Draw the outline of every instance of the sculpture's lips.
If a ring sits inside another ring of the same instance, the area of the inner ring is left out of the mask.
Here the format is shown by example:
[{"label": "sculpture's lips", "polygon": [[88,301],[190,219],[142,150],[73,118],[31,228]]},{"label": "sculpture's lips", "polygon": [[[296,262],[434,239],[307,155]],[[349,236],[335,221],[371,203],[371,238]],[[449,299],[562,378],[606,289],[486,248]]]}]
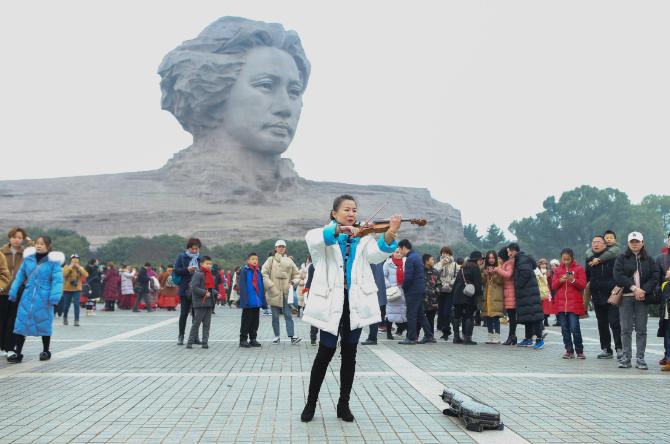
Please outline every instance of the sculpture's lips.
[{"label": "sculpture's lips", "polygon": [[265,125],[266,130],[267,129],[274,130],[278,132],[283,133],[286,135],[291,136],[293,132],[293,129],[288,124],[282,123],[277,123],[275,124]]}]

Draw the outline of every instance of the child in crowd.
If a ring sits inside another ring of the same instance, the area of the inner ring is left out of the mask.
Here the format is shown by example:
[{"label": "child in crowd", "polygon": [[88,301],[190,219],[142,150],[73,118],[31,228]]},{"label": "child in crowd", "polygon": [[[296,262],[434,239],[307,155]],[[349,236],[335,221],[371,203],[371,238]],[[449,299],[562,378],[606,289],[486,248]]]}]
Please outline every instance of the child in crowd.
[{"label": "child in crowd", "polygon": [[586,262],[591,266],[595,266],[603,262],[614,259],[621,254],[621,250],[617,242],[617,238],[615,232],[611,230],[607,230],[603,236],[607,245],[607,249],[598,258],[594,258],[595,254],[590,246],[585,253],[586,258]]},{"label": "child in crowd", "polygon": [[259,324],[260,308],[266,309],[267,307],[261,272],[258,264],[259,262],[257,253],[250,253],[247,258],[247,264],[240,270],[238,283],[239,293],[239,304],[242,309],[240,335],[240,341],[239,346],[243,348],[256,347],[261,347],[261,344],[256,340]]},{"label": "child in crowd", "polygon": [[200,263],[200,268],[194,272],[193,276],[190,283],[190,292],[188,293],[192,299],[192,305],[194,312],[193,321],[186,348],[191,348],[197,337],[200,325],[201,323],[203,327],[202,338],[202,348],[207,350],[211,318],[214,302],[218,296],[214,276],[212,272],[212,259],[207,256],[202,256]]},{"label": "child in crowd", "polygon": [[424,271],[425,286],[423,306],[428,322],[430,326],[431,332],[435,332],[435,317],[437,313],[439,293],[439,288],[442,286],[439,278],[439,273],[434,267],[435,261],[432,255],[428,254],[424,254],[422,258],[423,259]]}]

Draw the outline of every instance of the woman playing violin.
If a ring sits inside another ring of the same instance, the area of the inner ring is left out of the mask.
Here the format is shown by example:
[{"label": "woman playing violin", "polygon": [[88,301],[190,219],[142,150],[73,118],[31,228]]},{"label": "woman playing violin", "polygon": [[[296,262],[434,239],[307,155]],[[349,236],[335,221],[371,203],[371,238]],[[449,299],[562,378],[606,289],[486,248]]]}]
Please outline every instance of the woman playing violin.
[{"label": "woman playing violin", "polygon": [[308,399],[301,416],[303,422],[310,422],[314,415],[319,392],[329,363],[334,355],[339,337],[341,344],[340,394],[337,406],[337,417],[348,422],[355,420],[349,408],[349,400],[355,373],[355,358],[362,327],[380,322],[381,314],[377,296],[377,288],[370,265],[384,262],[397,247],[396,235],[402,223],[401,215],[394,215],[387,222],[384,234],[377,240],[370,235],[366,235],[366,225],[356,226],[357,202],[351,195],[342,195],[335,199],[330,216],[331,222],[324,227],[310,230],[305,237],[315,268],[304,313],[303,320],[320,329],[320,344],[311,372]]}]

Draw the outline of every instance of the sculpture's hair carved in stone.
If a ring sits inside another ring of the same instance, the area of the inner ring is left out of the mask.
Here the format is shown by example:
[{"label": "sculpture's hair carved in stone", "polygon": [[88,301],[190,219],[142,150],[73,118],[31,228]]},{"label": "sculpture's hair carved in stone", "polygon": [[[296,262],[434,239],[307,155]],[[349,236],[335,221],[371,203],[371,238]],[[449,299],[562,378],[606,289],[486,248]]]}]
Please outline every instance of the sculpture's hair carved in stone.
[{"label": "sculpture's hair carved in stone", "polygon": [[161,77],[162,101],[162,109],[170,111],[178,120],[184,129],[192,133],[208,128],[217,128],[220,124],[219,114],[229,92],[245,62],[246,53],[253,48],[260,46],[274,47],[286,51],[295,61],[302,78],[304,91],[310,75],[310,64],[302,47],[298,34],[294,31],[287,31],[279,24],[261,22],[235,17],[222,17],[203,30],[197,38],[186,41],[166,55],[157,71]]}]

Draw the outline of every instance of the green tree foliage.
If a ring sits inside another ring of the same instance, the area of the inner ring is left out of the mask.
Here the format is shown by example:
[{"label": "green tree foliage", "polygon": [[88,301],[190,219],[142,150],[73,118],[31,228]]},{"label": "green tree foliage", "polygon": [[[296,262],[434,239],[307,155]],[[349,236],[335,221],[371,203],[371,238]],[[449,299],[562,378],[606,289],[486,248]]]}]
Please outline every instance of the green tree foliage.
[{"label": "green tree foliage", "polygon": [[187,239],[176,235],[161,235],[148,238],[138,236],[132,237],[121,237],[113,239],[98,249],[96,255],[101,261],[108,262],[113,262],[117,264],[129,264],[138,265],[149,262],[155,265],[173,263],[178,254],[185,250]]},{"label": "green tree foliage", "polygon": [[[275,240],[266,240],[256,243],[230,243],[218,246],[212,247],[211,252],[213,257],[226,269],[235,267],[244,264],[248,254],[254,252],[259,256],[259,260],[261,264],[265,262],[266,258],[274,251]],[[290,240],[285,243],[287,243],[287,254],[293,258],[295,263],[299,266],[304,263],[309,253],[305,240]]]},{"label": "green tree foliage", "polygon": [[627,234],[632,231],[641,231],[644,235],[649,252],[656,253],[661,246],[664,230],[663,224],[666,196],[649,196],[639,205],[632,204],[626,194],[614,188],[600,189],[589,186],[582,186],[573,190],[563,193],[558,201],[552,195],[543,202],[544,211],[534,216],[515,221],[509,226],[510,230],[517,238],[522,248],[536,257],[557,257],[562,249],[568,247],[574,250],[577,257],[581,262],[594,234],[602,234],[607,228],[616,232],[621,246],[625,246]]},{"label": "green tree foliage", "polygon": [[488,227],[486,234],[483,236],[479,234],[477,225],[471,224],[464,226],[463,232],[466,241],[463,247],[470,247],[472,248],[463,255],[468,255],[471,251],[476,250],[484,251],[493,250],[497,250],[507,244],[508,242],[502,230],[497,225],[493,224]]},{"label": "green tree foliage", "polygon": [[477,225],[472,224],[464,225],[463,232],[466,242],[472,245],[476,248],[480,248],[482,241],[482,236],[479,235]]},{"label": "green tree foliage", "polygon": [[87,258],[90,254],[90,243],[87,238],[79,234],[72,230],[55,228],[53,229],[45,229],[38,227],[28,227],[26,230],[29,236],[34,240],[41,235],[48,235],[52,240],[52,244],[53,250],[63,252],[67,257],[73,254],[77,254],[83,258]]}]

